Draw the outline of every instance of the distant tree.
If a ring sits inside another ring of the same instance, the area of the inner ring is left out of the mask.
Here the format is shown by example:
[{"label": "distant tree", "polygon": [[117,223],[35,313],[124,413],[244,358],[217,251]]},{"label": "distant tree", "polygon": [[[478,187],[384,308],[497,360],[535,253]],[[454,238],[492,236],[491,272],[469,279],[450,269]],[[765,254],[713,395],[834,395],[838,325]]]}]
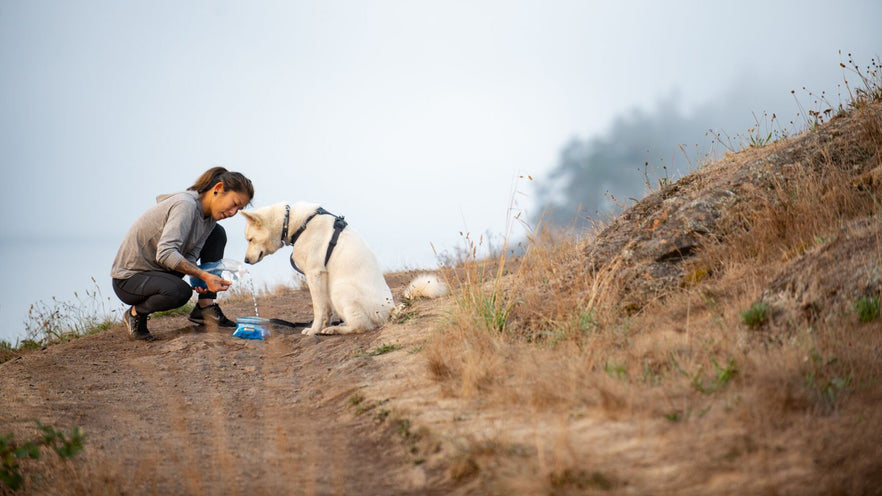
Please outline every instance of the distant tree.
[{"label": "distant tree", "polygon": [[657,181],[687,173],[694,158],[683,154],[681,144],[691,153],[700,142],[708,143],[707,129],[695,119],[688,118],[680,112],[675,98],[669,98],[661,103],[652,114],[636,109],[626,116],[617,118],[606,135],[585,140],[577,138],[570,140],[563,148],[557,165],[546,178],[537,180],[537,198],[545,213],[545,220],[555,225],[580,229],[593,219],[618,212],[616,208],[643,197],[650,187],[658,187]]},{"label": "distant tree", "polygon": [[788,132],[766,110],[793,106],[792,93],[770,83],[747,78],[737,81],[719,97],[685,114],[676,94],[663,99],[649,112],[636,109],[615,119],[606,134],[587,139],[573,138],[562,148],[558,163],[546,177],[537,177],[534,182],[536,207],[531,213],[534,225],[540,218],[554,225],[582,230],[594,220],[607,218],[645,195],[650,187],[657,190],[660,181],[673,181],[708,161],[716,159],[720,152],[750,146],[750,135],[764,136],[772,130],[779,137]]}]

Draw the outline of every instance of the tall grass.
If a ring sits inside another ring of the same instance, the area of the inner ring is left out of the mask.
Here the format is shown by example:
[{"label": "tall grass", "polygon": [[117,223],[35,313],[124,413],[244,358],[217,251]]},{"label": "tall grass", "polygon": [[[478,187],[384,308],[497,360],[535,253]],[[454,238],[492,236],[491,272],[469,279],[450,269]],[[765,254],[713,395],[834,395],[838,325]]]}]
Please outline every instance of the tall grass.
[{"label": "tall grass", "polygon": [[[774,457],[789,435],[813,450],[821,466],[833,467],[837,458],[855,464],[840,475],[825,475],[833,488],[855,471],[870,470],[856,453],[867,453],[882,436],[879,424],[864,425],[860,439],[850,434],[851,422],[829,422],[831,413],[847,410],[849,417],[882,420],[874,400],[882,391],[882,366],[877,355],[882,343],[877,325],[856,326],[851,312],[859,312],[861,321],[876,321],[879,295],[870,295],[846,313],[827,309],[822,320],[782,322],[771,330],[763,330],[774,309],[757,299],[785,264],[831,240],[854,219],[875,218],[882,212],[876,194],[881,180],[868,172],[882,170],[882,86],[875,61],[869,70],[856,70],[862,86],[850,92],[851,102],[842,108],[854,124],[839,132],[849,135],[835,144],[830,135],[818,134],[825,111],[810,114],[819,121],[792,139],[774,139],[776,134],[751,131],[755,139],[746,146],[753,155],[727,157],[732,168],[763,154],[785,154],[793,139],[810,148],[798,164],[785,164],[787,174],[769,174],[770,182],[721,223],[716,242],[708,242],[685,266],[686,274],[701,274],[676,287],[667,288],[656,300],[634,313],[618,304],[625,296],[617,278],[623,259],[615,256],[599,267],[586,267],[585,254],[593,241],[593,232],[581,237],[548,229],[535,229],[522,256],[512,261],[503,253],[494,259],[478,259],[474,246],[462,263],[446,270],[459,306],[425,349],[428,370],[446,394],[479,403],[482,409],[498,410],[547,432],[549,419],[560,419],[561,441],[536,442],[533,456],[488,461],[506,449],[483,453],[488,440],[475,441],[458,462],[472,474],[486,467],[496,473],[519,474],[505,483],[507,489],[549,492],[591,486],[591,480],[602,480],[605,488],[616,488],[615,465],[591,470],[592,449],[567,442],[581,417],[627,420],[645,433],[673,424],[690,424],[690,431],[679,431],[680,444],[657,448],[661,456],[693,458],[694,454],[677,452],[677,447],[706,453],[711,465],[730,455],[712,455],[727,446],[729,453],[758,452],[759,458]],[[822,443],[816,433],[821,428],[852,443]],[[494,444],[529,442],[513,433],[499,434]],[[881,239],[867,253],[882,253]]]},{"label": "tall grass", "polygon": [[83,293],[75,292],[73,300],[61,300],[54,296],[47,301],[41,300],[30,305],[27,317],[23,324],[26,338],[14,344],[0,340],[0,349],[7,354],[15,350],[25,350],[65,341],[107,329],[120,321],[123,307],[117,300],[103,294],[96,280],[92,277],[93,289],[87,289]]}]

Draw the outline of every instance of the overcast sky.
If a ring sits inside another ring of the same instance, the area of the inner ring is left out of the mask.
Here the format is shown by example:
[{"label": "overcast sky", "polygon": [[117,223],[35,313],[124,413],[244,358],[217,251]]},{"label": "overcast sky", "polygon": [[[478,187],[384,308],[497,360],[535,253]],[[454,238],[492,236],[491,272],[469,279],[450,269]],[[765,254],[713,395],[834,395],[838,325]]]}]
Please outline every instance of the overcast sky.
[{"label": "overcast sky", "polygon": [[[744,111],[786,112],[794,105],[790,90],[807,85],[821,91],[841,81],[839,50],[852,51],[864,62],[882,52],[882,1],[671,1],[372,1],[0,0],[0,159],[5,179],[0,184],[6,206],[0,240],[35,238],[54,240],[72,236],[119,241],[135,218],[160,194],[185,189],[207,168],[219,164],[249,176],[256,186],[255,207],[284,200],[311,200],[348,219],[376,251],[385,270],[434,264],[433,248],[443,252],[462,244],[460,232],[503,234],[515,190],[518,208],[530,209],[530,184],[519,175],[541,177],[555,165],[560,148],[572,137],[602,134],[616,116],[634,108],[648,108],[673,93],[687,110],[725,96],[735,85],[754,84],[781,98],[787,108],[756,108],[757,102],[744,102]],[[223,221],[234,239],[229,255],[242,258],[242,217]]]}]

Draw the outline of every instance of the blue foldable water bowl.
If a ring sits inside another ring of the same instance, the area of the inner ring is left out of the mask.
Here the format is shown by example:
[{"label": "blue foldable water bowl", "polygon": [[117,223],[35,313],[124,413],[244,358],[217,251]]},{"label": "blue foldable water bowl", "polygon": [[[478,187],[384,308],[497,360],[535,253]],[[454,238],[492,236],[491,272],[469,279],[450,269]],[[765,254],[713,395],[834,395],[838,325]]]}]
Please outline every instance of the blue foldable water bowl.
[{"label": "blue foldable water bowl", "polygon": [[236,330],[233,334],[233,336],[245,339],[252,339],[265,340],[266,337],[270,335],[268,328],[270,320],[258,317],[240,317],[236,319],[237,326]]}]

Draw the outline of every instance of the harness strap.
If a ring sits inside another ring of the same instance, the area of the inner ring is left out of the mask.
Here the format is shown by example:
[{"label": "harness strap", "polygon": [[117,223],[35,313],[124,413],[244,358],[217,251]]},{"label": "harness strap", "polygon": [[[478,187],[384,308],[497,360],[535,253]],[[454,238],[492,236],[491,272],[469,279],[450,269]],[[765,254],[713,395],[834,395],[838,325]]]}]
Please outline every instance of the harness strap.
[{"label": "harness strap", "polygon": [[285,207],[285,215],[281,235],[281,239],[283,243],[287,243],[287,235],[289,227],[290,211],[290,205],[286,204]]},{"label": "harness strap", "polygon": [[[334,230],[327,249],[324,263],[327,264],[336,245],[340,234],[348,224],[345,220],[343,216],[337,216],[320,207],[304,221],[300,228],[294,234],[291,239],[289,244],[293,247],[298,238],[305,230],[309,222],[317,215],[330,215],[335,218],[334,225]],[[293,257],[293,251],[289,260],[292,268],[301,274],[305,274],[295,263]],[[286,209],[285,226],[283,226],[283,242],[285,237],[290,207],[286,205]]]},{"label": "harness strap", "polygon": [[334,231],[328,246],[325,259],[325,264],[326,266],[336,245],[340,234],[345,227],[347,226],[347,222],[345,221],[343,216],[335,216],[334,227]]},{"label": "harness strap", "polygon": [[315,216],[324,214],[333,215],[328,212],[320,207],[311,215],[306,219],[298,230],[293,234],[289,243],[292,246],[306,229],[307,225]]}]

